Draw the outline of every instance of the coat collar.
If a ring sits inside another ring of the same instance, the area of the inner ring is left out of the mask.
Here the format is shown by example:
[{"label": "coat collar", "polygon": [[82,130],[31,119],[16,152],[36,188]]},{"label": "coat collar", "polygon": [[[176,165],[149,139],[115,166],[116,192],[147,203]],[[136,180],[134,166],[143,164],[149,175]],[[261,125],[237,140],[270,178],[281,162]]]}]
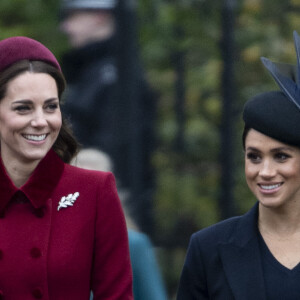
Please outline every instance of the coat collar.
[{"label": "coat collar", "polygon": [[43,206],[51,195],[55,187],[58,183],[62,174],[64,167],[64,163],[53,150],[50,150],[44,158],[40,162],[29,179],[22,187],[18,188],[16,187],[8,175],[3,164],[2,159],[0,159],[0,189],[1,193],[0,202],[0,215],[4,212],[5,208],[8,203],[17,192],[22,192],[30,201],[35,208],[39,208]]},{"label": "coat collar", "polygon": [[258,202],[247,214],[242,217],[236,227],[234,232],[231,237],[226,243],[219,245],[219,249],[225,272],[230,286],[236,299],[266,299],[262,267],[261,264],[261,259],[258,241],[258,229],[257,225],[258,215]]},{"label": "coat collar", "polygon": [[253,239],[257,239],[258,228],[257,224],[258,220],[258,201],[246,214],[242,216],[237,224],[233,233],[228,241],[228,244],[232,244],[238,247],[242,248],[246,247],[249,242]]}]

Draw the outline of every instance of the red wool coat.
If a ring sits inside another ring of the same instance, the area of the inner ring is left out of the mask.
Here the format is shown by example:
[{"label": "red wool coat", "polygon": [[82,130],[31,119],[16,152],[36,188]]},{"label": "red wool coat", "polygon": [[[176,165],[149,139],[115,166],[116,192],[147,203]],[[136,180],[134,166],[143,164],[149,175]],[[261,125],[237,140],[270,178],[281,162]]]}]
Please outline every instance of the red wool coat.
[{"label": "red wool coat", "polygon": [[[132,299],[132,278],[129,254],[127,232],[123,214],[116,190],[114,178],[111,173],[107,173],[82,169],[63,163],[59,157],[51,150],[39,164],[30,178],[20,189],[16,188],[8,176],[1,160],[0,165],[0,299],[11,300],[43,299],[48,300],[88,300],[92,289],[95,300]],[[65,204],[66,198],[71,193],[74,199]]]}]

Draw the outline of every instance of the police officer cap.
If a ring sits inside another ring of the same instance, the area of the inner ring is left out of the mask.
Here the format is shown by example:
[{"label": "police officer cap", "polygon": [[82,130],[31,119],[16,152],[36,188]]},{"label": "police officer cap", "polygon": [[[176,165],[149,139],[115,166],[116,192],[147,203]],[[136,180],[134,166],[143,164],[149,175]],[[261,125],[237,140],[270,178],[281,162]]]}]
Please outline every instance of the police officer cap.
[{"label": "police officer cap", "polygon": [[11,65],[21,60],[33,60],[44,61],[52,65],[58,69],[61,70],[60,66],[57,60],[51,51],[39,42],[30,38],[22,36],[18,36],[14,37],[11,37],[0,41],[0,72],[1,72]]},{"label": "police officer cap", "polygon": [[65,10],[81,10],[79,9],[90,10],[98,9],[105,10],[111,10],[115,8],[117,4],[117,0],[63,0],[62,5],[62,9]]},{"label": "police officer cap", "polygon": [[294,38],[297,55],[297,67],[291,65],[279,63],[275,63],[265,58],[262,58],[262,62],[274,79],[280,88],[280,91],[265,92],[254,97],[248,101],[245,105],[243,113],[243,118],[245,123],[245,127],[252,128],[270,137],[287,144],[300,147],[300,83],[299,79],[300,69],[299,59],[300,49],[300,39],[297,33],[294,31]]}]

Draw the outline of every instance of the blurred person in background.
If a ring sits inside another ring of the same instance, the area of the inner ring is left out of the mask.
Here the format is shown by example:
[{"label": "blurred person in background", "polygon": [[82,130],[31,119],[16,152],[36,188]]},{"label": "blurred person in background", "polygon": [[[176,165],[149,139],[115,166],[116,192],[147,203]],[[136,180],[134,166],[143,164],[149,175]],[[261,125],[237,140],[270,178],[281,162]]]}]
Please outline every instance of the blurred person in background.
[{"label": "blurred person in background", "polygon": [[[126,209],[126,199],[128,196],[128,192],[119,190],[118,193],[124,208],[128,232],[130,255],[133,273],[133,284],[134,300],[167,300],[167,295],[157,261],[153,246],[149,237],[140,231],[129,215]],[[72,162],[75,166],[93,170],[99,170],[107,172],[112,172],[113,168],[113,164],[109,156],[105,153],[96,149],[90,148],[86,148],[79,151],[79,152]],[[117,184],[119,183],[117,178]]]},{"label": "blurred person in background", "polygon": [[[139,64],[138,54],[133,51],[129,53],[136,62],[132,65],[123,60],[130,60],[124,54],[131,41],[126,38],[127,34],[125,26],[121,23],[121,19],[130,18],[122,7],[129,5],[129,1],[125,0],[121,3],[116,0],[62,0],[61,11],[60,28],[66,35],[72,48],[62,57],[62,67],[68,83],[68,87],[62,108],[64,115],[70,120],[75,135],[83,147],[91,147],[103,150],[111,156],[114,162],[116,176],[120,181],[123,188],[132,190],[133,205],[130,209],[134,211],[133,215],[139,216],[142,223],[151,222],[151,215],[152,197],[154,186],[154,175],[151,163],[151,157],[154,146],[154,136],[153,132],[154,122],[155,102],[154,95],[146,83],[142,69]],[[134,89],[134,93],[128,96],[128,91]],[[143,231],[149,231],[149,226],[145,226]]]},{"label": "blurred person in background", "polygon": [[236,299],[251,300],[255,299],[290,300],[300,298],[300,174],[300,88],[299,84],[300,66],[300,39],[296,32],[294,36],[298,63],[296,76],[291,65],[274,63],[264,58],[262,60],[265,66],[270,72],[280,87],[281,91],[270,91],[258,94],[246,102],[243,113],[244,126],[243,139],[245,166],[245,176],[249,188],[257,200],[256,204],[244,215],[231,218],[204,229],[193,235],[191,239],[181,277],[177,296],[177,300],[224,299]]}]

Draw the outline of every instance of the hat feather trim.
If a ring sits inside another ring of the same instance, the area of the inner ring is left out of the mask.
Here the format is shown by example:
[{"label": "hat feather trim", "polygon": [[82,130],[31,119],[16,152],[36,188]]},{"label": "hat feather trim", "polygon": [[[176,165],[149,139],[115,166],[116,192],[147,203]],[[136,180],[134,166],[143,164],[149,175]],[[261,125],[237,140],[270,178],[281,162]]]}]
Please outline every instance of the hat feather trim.
[{"label": "hat feather trim", "polygon": [[295,47],[296,51],[297,59],[297,81],[296,81],[298,88],[300,85],[300,77],[299,79],[300,72],[300,68],[299,70],[300,66],[300,38],[297,32],[295,30],[293,33]]},{"label": "hat feather trim", "polygon": [[297,55],[297,67],[289,64],[281,63],[275,63],[264,57],[260,58],[263,64],[272,76],[280,88],[293,103],[300,109],[300,38],[296,31],[294,31],[294,42]]}]

